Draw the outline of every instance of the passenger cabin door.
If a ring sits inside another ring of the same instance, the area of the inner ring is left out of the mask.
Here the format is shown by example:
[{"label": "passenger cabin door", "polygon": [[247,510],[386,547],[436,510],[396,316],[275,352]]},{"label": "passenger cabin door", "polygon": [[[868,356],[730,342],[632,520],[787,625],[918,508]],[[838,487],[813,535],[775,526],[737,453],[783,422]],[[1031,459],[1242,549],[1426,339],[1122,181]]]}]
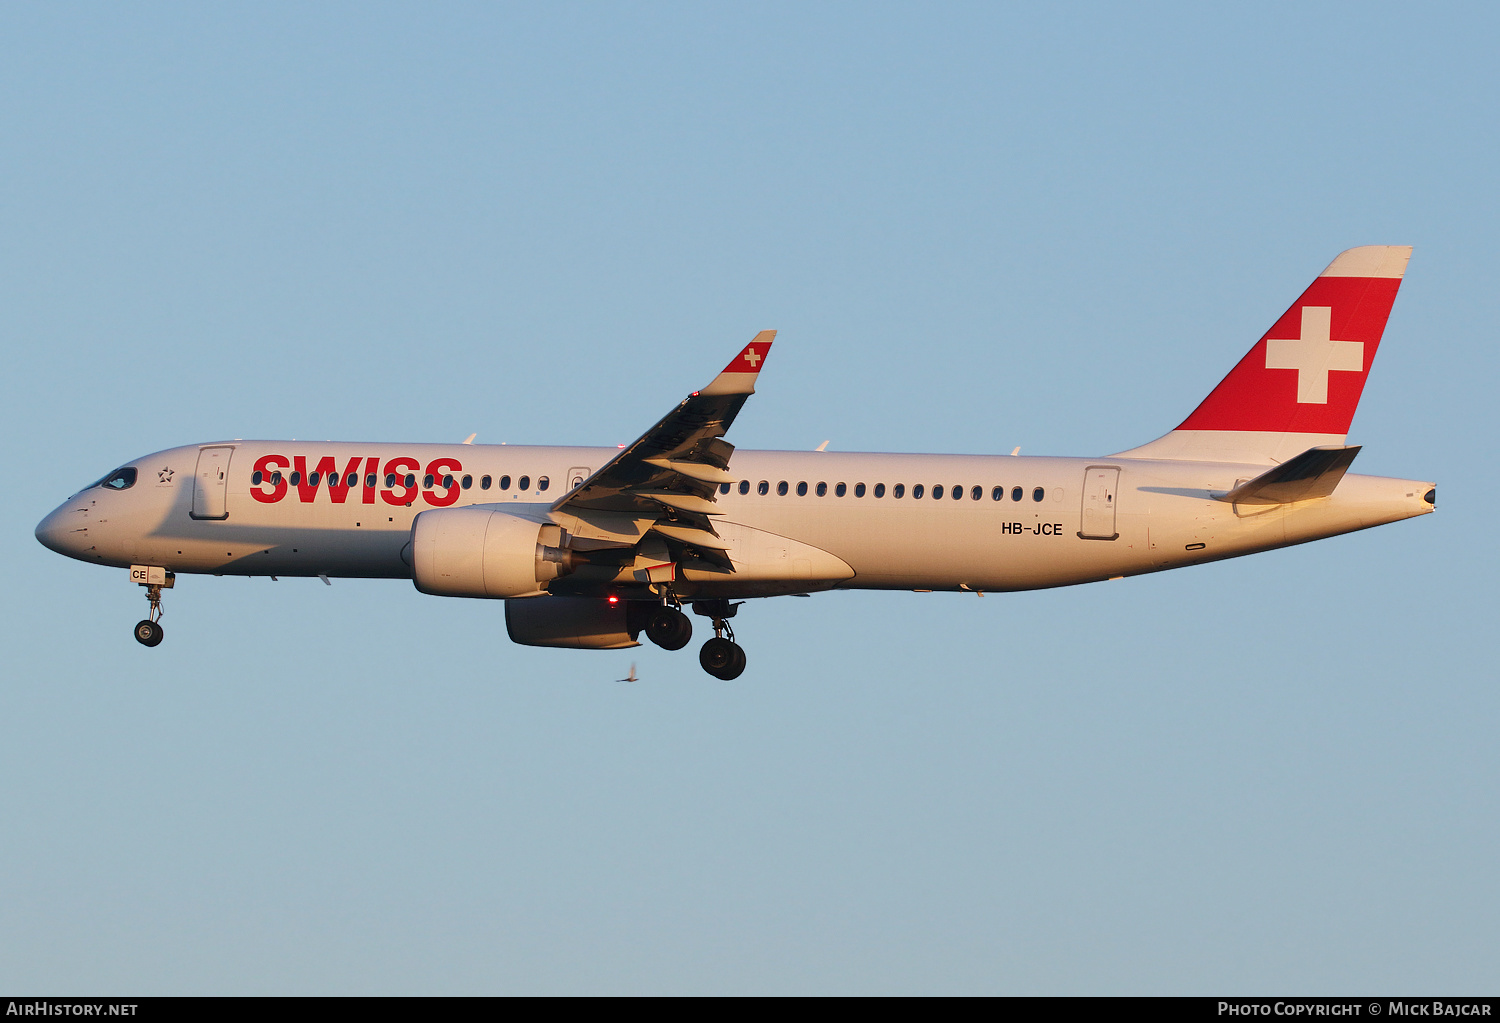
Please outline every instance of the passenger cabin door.
[{"label": "passenger cabin door", "polygon": [[194,489],[190,516],[195,519],[223,520],[228,518],[226,497],[229,462],[234,449],[230,446],[200,448],[194,480]]},{"label": "passenger cabin door", "polygon": [[1118,536],[1116,521],[1118,484],[1120,472],[1119,467],[1092,466],[1087,469],[1083,491],[1081,525],[1078,537],[1088,539],[1115,540]]}]

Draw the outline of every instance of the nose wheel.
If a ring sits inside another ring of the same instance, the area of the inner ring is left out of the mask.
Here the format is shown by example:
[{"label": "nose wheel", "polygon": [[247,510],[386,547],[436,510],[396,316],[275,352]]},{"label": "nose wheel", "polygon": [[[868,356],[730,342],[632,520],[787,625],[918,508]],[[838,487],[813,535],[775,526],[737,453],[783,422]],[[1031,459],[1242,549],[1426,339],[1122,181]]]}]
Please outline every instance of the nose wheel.
[{"label": "nose wheel", "polygon": [[161,604],[162,584],[151,584],[146,586],[149,605],[148,618],[138,622],[134,628],[134,637],[142,646],[153,647],[159,645],[164,637],[164,633],[159,621],[163,614]]},{"label": "nose wheel", "polygon": [[722,599],[693,602],[693,612],[711,618],[715,636],[704,643],[699,656],[700,664],[706,672],[715,677],[726,681],[738,678],[745,669],[747,661],[745,652],[735,641],[733,631],[727,620],[735,615],[738,605]]}]

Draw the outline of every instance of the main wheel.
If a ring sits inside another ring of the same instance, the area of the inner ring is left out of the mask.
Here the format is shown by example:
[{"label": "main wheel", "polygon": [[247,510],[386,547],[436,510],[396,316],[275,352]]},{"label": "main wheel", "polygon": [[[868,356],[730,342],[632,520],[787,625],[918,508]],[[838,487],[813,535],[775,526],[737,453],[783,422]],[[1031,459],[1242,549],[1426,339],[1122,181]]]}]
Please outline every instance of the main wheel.
[{"label": "main wheel", "polygon": [[746,657],[743,650],[730,640],[715,636],[704,644],[700,652],[700,664],[705,671],[717,678],[728,681],[737,678],[744,670],[746,663]]},{"label": "main wheel", "polygon": [[691,641],[692,627],[691,622],[686,615],[674,608],[664,606],[653,612],[644,629],[649,640],[667,650],[679,650]]},{"label": "main wheel", "polygon": [[164,635],[162,628],[158,623],[148,620],[142,620],[135,625],[134,634],[137,641],[146,647],[153,647],[161,643]]}]

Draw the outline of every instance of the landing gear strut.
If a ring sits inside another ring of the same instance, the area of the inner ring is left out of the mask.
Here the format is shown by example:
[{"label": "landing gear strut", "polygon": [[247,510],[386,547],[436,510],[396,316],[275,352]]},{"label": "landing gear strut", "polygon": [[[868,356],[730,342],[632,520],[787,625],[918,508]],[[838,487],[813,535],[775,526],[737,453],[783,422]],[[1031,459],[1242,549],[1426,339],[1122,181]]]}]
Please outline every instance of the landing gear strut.
[{"label": "landing gear strut", "polygon": [[699,659],[704,670],[715,677],[727,681],[739,677],[745,669],[747,659],[744,651],[734,640],[734,633],[727,620],[735,615],[738,605],[722,599],[693,602],[694,613],[711,618],[715,634],[714,638],[708,640],[701,649]]},{"label": "landing gear strut", "polygon": [[163,613],[161,607],[161,584],[151,584],[147,587],[147,596],[150,606],[148,618],[137,623],[134,629],[134,635],[137,641],[147,647],[155,647],[163,641],[164,633],[159,621]]}]

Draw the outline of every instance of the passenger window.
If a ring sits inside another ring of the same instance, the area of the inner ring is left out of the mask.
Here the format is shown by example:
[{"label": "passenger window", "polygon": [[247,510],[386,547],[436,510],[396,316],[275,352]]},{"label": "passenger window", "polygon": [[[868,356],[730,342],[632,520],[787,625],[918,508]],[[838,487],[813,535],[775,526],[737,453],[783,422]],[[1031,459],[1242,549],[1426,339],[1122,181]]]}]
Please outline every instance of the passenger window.
[{"label": "passenger window", "polygon": [[884,483],[876,483],[873,493],[875,498],[884,498],[886,491],[886,487]]},{"label": "passenger window", "polygon": [[905,494],[905,485],[897,483],[892,489],[892,497],[898,499],[903,498]]},{"label": "passenger window", "polygon": [[537,486],[539,491],[544,492],[550,487],[550,479],[546,476],[538,477]]},{"label": "passenger window", "polygon": [[739,481],[738,489],[739,495],[748,495],[750,488],[750,481],[746,480]]},{"label": "passenger window", "polygon": [[530,477],[524,475],[519,478],[517,485],[518,490],[522,491],[526,491],[530,489]]},{"label": "passenger window", "polygon": [[788,482],[783,480],[778,483],[777,488],[777,492],[779,496],[785,496],[788,494],[789,486]]},{"label": "passenger window", "polygon": [[508,475],[502,475],[499,480],[498,489],[507,491],[511,489],[511,477]]},{"label": "passenger window", "polygon": [[414,488],[416,485],[416,478],[415,474],[409,473],[404,477],[404,486],[407,488]]},{"label": "passenger window", "polygon": [[452,489],[454,482],[454,477],[450,474],[445,474],[442,478],[442,487],[445,489]]},{"label": "passenger window", "polygon": [[961,500],[964,495],[963,487],[959,485],[955,485],[951,487],[951,495],[953,500]]},{"label": "passenger window", "polygon": [[[387,473],[385,477],[384,484],[386,488],[393,488],[396,484],[396,476],[392,473]],[[273,482],[278,482],[274,476],[278,474],[273,474]]]},{"label": "passenger window", "polygon": [[971,500],[978,501],[982,500],[983,492],[982,486],[974,485],[971,491]]},{"label": "passenger window", "polygon": [[375,474],[368,474],[365,479],[365,486],[371,489],[375,488],[377,482],[377,478]]},{"label": "passenger window", "polygon": [[835,486],[835,495],[838,497],[844,497],[847,492],[847,487],[845,483],[841,482]]},{"label": "passenger window", "polygon": [[300,486],[301,482],[301,473],[298,471],[293,471],[289,479],[292,486]]},{"label": "passenger window", "polygon": [[861,482],[856,484],[854,493],[855,493],[856,498],[864,498],[866,491],[866,485]]},{"label": "passenger window", "polygon": [[729,483],[723,483],[719,485],[719,490],[720,494],[726,495],[730,493],[733,485]]},{"label": "passenger window", "polygon": [[264,480],[264,475],[262,471],[258,470],[253,472],[251,480],[253,486],[261,486]]},{"label": "passenger window", "polygon": [[424,476],[423,483],[423,487],[429,489],[433,487],[434,483],[434,477],[431,473]]},{"label": "passenger window", "polygon": [[995,486],[992,491],[992,499],[995,501],[999,501],[1003,500],[1005,492],[1003,486]]},{"label": "passenger window", "polygon": [[806,496],[809,487],[805,481],[800,481],[797,486],[797,495],[800,497]]},{"label": "passenger window", "polygon": [[816,495],[819,497],[826,497],[828,488],[826,482],[820,481],[816,486]]},{"label": "passenger window", "polygon": [[1045,494],[1044,488],[1038,487],[1033,490],[1032,498],[1034,502],[1039,502],[1043,501]]},{"label": "passenger window", "polygon": [[473,484],[473,479],[472,475],[466,474],[461,478],[461,487],[465,490],[471,489]]},{"label": "passenger window", "polygon": [[1022,487],[1016,485],[1011,492],[1011,500],[1017,502],[1022,501],[1024,492]]},{"label": "passenger window", "polygon": [[328,476],[328,483],[330,487],[334,487],[338,485],[339,479],[339,474],[336,472],[331,472]]},{"label": "passenger window", "polygon": [[769,482],[765,480],[761,480],[758,485],[757,491],[759,496],[766,496],[769,491]]},{"label": "passenger window", "polygon": [[480,480],[480,490],[490,490],[492,483],[492,477],[489,475],[483,475]]},{"label": "passenger window", "polygon": [[944,487],[941,485],[934,485],[932,492],[933,500],[942,499],[944,495]]},{"label": "passenger window", "polygon": [[308,484],[315,487],[318,485],[320,478],[320,474],[315,471],[308,474]]},{"label": "passenger window", "polygon": [[282,471],[273,471],[270,480],[272,485],[279,486],[283,480],[283,476]]},{"label": "passenger window", "polygon": [[914,500],[923,498],[925,491],[925,487],[921,484],[917,484],[912,487],[912,495]]}]

